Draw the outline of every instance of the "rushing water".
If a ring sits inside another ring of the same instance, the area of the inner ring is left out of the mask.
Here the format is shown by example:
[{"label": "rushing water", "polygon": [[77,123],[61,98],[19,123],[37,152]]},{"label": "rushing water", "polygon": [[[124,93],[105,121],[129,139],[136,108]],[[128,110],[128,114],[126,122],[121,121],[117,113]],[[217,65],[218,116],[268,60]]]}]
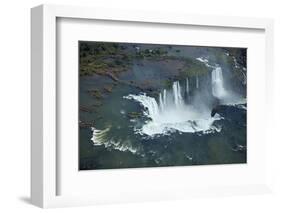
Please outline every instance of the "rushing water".
[{"label": "rushing water", "polygon": [[224,87],[224,85],[222,73],[222,69],[219,67],[215,67],[212,72],[212,92],[213,96],[217,97],[217,98],[221,99],[225,97],[227,92],[226,91]]},{"label": "rushing water", "polygon": [[[212,108],[203,102],[199,108],[198,103],[188,102],[184,100],[184,87],[186,92],[185,99],[190,99],[189,98],[189,80],[188,77],[182,86],[179,81],[173,82],[171,90],[164,89],[159,94],[159,100],[157,103],[156,99],[145,94],[141,94],[135,95],[131,94],[123,98],[125,98],[137,101],[144,107],[144,114],[151,119],[151,120],[144,124],[141,129],[137,129],[137,132],[145,135],[152,136],[159,134],[165,134],[177,130],[181,132],[188,132],[192,133],[197,132],[210,133],[216,131],[220,131],[220,127],[213,125],[214,121],[222,119],[219,115],[211,116]],[[228,101],[232,99],[225,89],[222,74],[222,69],[217,66],[212,70],[212,92],[213,96],[224,101],[227,97]],[[199,80],[197,76],[195,79],[196,83],[196,89],[199,89]],[[200,91],[196,96],[201,96]],[[235,103],[234,99],[231,103]]]},{"label": "rushing water", "polygon": [[[135,133],[145,136],[151,137],[170,134],[176,131],[187,133],[203,132],[201,134],[207,134],[221,131],[221,127],[217,125],[214,125],[214,121],[224,119],[219,115],[211,116],[212,107],[203,101],[204,102],[199,103],[187,100],[197,100],[196,96],[201,96],[200,92],[196,93],[195,97],[190,97],[189,79],[186,77],[186,81],[181,84],[179,81],[174,81],[170,89],[163,89],[158,95],[158,100],[144,93],[138,94],[130,94],[122,98],[137,101],[143,108],[143,115],[150,119],[144,123],[141,127],[135,127]],[[211,81],[212,89],[212,93],[214,97],[221,100],[225,104],[231,104],[233,105],[240,104],[241,99],[230,93],[224,88],[222,69],[217,66],[213,68]],[[116,146],[122,142],[117,142],[107,141],[101,136],[105,135],[108,129],[100,130],[93,128],[93,135],[92,140],[96,145],[105,144],[110,144]],[[199,78],[196,76],[195,81],[196,89],[199,89]],[[125,150],[122,146],[118,149]],[[132,148],[126,148],[130,150]]]},{"label": "rushing water", "polygon": [[189,80],[190,79],[186,78],[186,94],[189,95]]},{"label": "rushing water", "polygon": [[144,124],[142,128],[137,130],[138,132],[151,136],[158,134],[166,134],[175,130],[183,132],[195,132],[202,131],[206,133],[214,131],[218,131],[221,129],[213,125],[213,121],[220,119],[220,116],[211,117],[211,109],[206,106],[204,110],[197,108],[191,103],[187,104],[183,97],[182,87],[178,80],[173,83],[172,89],[167,91],[166,89],[159,93],[159,101],[158,103],[154,97],[147,96],[146,94],[132,95],[133,94],[123,97],[129,99],[134,100],[140,103],[145,109],[144,114],[151,119],[151,120]]},{"label": "rushing water", "polygon": [[[103,102],[95,113],[81,112],[80,119],[94,121],[92,128],[80,130],[80,169],[99,169],[157,166],[214,164],[223,163],[241,163],[246,162],[246,98],[229,86],[229,78],[226,67],[205,58],[193,58],[205,64],[209,70],[207,74],[201,75],[174,77],[178,71],[170,71],[174,67],[169,67],[164,63],[147,62],[143,64],[136,62],[132,71],[125,73],[122,80],[127,81],[144,82],[152,78],[154,87],[150,90],[143,90],[126,85],[119,84],[115,86],[111,93],[103,93],[105,97],[101,100],[95,100],[94,105],[98,102]],[[85,92],[100,85],[100,89],[106,84],[112,84],[109,79],[98,76],[101,80],[87,80],[88,86],[83,82],[79,82]],[[87,93],[82,93],[82,102],[86,105],[91,103]],[[218,113],[211,113],[218,107]],[[168,83],[164,82],[169,79]]]}]

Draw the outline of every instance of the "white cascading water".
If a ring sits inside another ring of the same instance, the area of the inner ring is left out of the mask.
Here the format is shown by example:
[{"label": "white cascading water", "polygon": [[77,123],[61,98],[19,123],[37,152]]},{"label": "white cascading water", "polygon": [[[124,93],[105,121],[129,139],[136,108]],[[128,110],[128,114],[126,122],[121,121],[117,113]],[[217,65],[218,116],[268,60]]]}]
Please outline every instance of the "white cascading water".
[{"label": "white cascading water", "polygon": [[[145,108],[143,114],[151,119],[144,124],[140,129],[135,128],[136,132],[146,136],[153,137],[157,135],[165,135],[176,130],[182,132],[190,132],[188,133],[201,132],[207,134],[215,131],[219,132],[221,129],[213,125],[215,120],[219,120],[222,118],[217,114],[213,117],[211,117],[211,109],[207,107],[198,107],[198,103],[187,102],[189,103],[187,105],[183,98],[184,97],[188,98],[190,94],[190,79],[186,78],[183,88],[185,88],[186,96],[183,96],[181,86],[179,81],[174,81],[171,90],[167,90],[165,89],[159,93],[159,97],[158,104],[155,98],[147,96],[146,94],[124,96],[124,98],[137,101]],[[224,87],[223,77],[221,68],[218,66],[210,66],[207,59],[198,58],[196,59],[206,64],[206,66],[212,68],[212,94],[220,100],[222,104],[235,105],[246,110],[246,106],[242,105],[246,103],[246,99],[236,95],[230,91],[226,91]],[[110,128],[107,128],[103,130],[98,130],[93,127],[92,129],[93,135],[91,139],[95,145],[101,145],[122,151],[129,151],[135,154],[137,153],[137,149],[131,145],[129,141],[125,143],[120,140],[107,139],[106,135]],[[199,79],[197,75],[195,82],[196,89],[199,89]]]},{"label": "white cascading water", "polygon": [[213,96],[219,99],[221,104],[228,105],[246,104],[246,98],[243,97],[230,91],[225,89],[224,84],[223,76],[221,67],[217,66],[215,67],[213,67],[212,74],[212,92]]},{"label": "white cascading water", "polygon": [[[152,97],[145,95],[147,94],[135,95],[129,95],[124,97],[124,98],[137,101],[145,108],[144,114],[152,120],[146,122],[141,129],[137,129],[136,131],[142,134],[153,136],[159,134],[166,134],[172,131],[177,130],[181,132],[188,132],[192,133],[201,131],[205,133],[216,131],[221,131],[217,127],[213,126],[213,121],[220,119],[220,116],[211,117],[211,109],[199,110],[199,107],[195,106],[191,104],[186,104],[183,100],[182,91],[181,86],[179,81],[174,81],[171,90],[166,90],[166,89],[159,93],[159,103]],[[187,94],[189,94],[189,84],[187,79],[184,85],[186,90]]]},{"label": "white cascading water", "polygon": [[178,81],[177,81],[173,83],[173,94],[174,102],[175,106],[179,106],[182,105],[183,100],[182,97],[181,93],[181,89],[180,85]]},{"label": "white cascading water", "polygon": [[167,92],[165,88],[163,91],[163,93],[159,93],[159,98],[160,110],[163,111],[167,103]]},{"label": "white cascading water", "polygon": [[186,78],[186,94],[189,95],[189,80],[190,79]]},{"label": "white cascading water", "polygon": [[128,151],[134,154],[137,154],[137,149],[131,145],[130,141],[116,140],[110,139],[112,138],[107,138],[107,134],[110,130],[111,127],[109,127],[103,130],[99,130],[93,127],[91,128],[92,132],[92,137],[91,139],[94,144],[94,145],[98,146],[103,145],[107,148],[109,147],[109,148],[121,151]]},{"label": "white cascading water", "polygon": [[222,71],[220,67],[215,67],[212,72],[212,94],[216,97],[220,99],[224,98],[226,95],[226,90],[224,89],[223,80]]}]

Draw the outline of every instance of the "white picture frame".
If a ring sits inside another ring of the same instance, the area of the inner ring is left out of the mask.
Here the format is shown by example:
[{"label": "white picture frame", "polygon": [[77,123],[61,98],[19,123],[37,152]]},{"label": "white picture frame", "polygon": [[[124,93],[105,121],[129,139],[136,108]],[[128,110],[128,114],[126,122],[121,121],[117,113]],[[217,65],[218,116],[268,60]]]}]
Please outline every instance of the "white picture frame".
[{"label": "white picture frame", "polygon": [[[57,79],[57,22],[58,18],[71,19],[103,20],[124,22],[147,23],[152,23],[156,25],[180,26],[195,26],[217,28],[226,28],[231,31],[233,29],[251,29],[263,31],[265,36],[265,56],[264,60],[265,64],[264,73],[266,75],[265,84],[266,105],[271,108],[273,104],[272,96],[269,91],[272,86],[273,72],[273,21],[269,19],[246,18],[236,17],[223,17],[196,15],[165,13],[156,13],[145,11],[129,11],[95,8],[91,8],[67,6],[42,5],[31,9],[31,38],[32,44],[31,48],[32,64],[31,62],[32,84],[31,92],[32,97],[31,110],[32,114],[31,123],[32,138],[31,149],[31,199],[32,203],[43,208],[82,205],[88,205],[100,203],[128,202],[131,201],[136,202],[146,200],[160,200],[202,196],[246,194],[270,192],[271,180],[269,153],[270,149],[268,144],[270,140],[269,136],[264,133],[265,143],[269,151],[265,155],[259,156],[266,161],[265,169],[260,172],[265,172],[265,178],[254,184],[249,184],[233,183],[233,185],[222,185],[206,187],[200,187],[199,183],[194,183],[194,188],[190,188],[187,192],[185,188],[181,189],[171,185],[164,190],[160,190],[154,189],[150,192],[146,192],[147,196],[129,191],[122,195],[102,196],[81,195],[58,195],[58,176],[60,168],[57,161],[59,158],[57,148],[57,141],[58,135],[57,128],[57,106],[58,108],[57,92],[58,84],[60,83]],[[269,119],[271,113],[269,109],[269,114],[263,119]],[[156,172],[152,170],[148,172]]]}]

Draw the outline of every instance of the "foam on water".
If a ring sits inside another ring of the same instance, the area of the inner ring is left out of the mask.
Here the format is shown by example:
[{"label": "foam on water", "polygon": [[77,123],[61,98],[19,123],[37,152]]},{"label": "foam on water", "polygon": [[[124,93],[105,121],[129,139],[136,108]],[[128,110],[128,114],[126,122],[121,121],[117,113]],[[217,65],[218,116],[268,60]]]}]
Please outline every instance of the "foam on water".
[{"label": "foam on water", "polygon": [[113,149],[121,151],[128,151],[136,155],[138,150],[132,146],[129,140],[116,140],[107,137],[107,133],[110,131],[110,127],[107,128],[103,130],[99,130],[93,127],[91,128],[92,132],[92,137],[91,139],[94,145],[99,146],[104,145],[106,149],[107,148]]},{"label": "foam on water", "polygon": [[[170,134],[176,131],[187,133],[198,133],[198,135],[207,134],[221,131],[220,126],[214,124],[215,120],[224,119],[217,114],[213,118],[211,115],[212,108],[204,102],[200,103],[194,101],[194,97],[190,96],[190,83],[191,79],[186,78],[184,82],[174,81],[170,89],[163,89],[156,98],[149,96],[144,93],[138,94],[130,94],[123,97],[123,98],[135,101],[143,106],[143,115],[149,118],[140,128],[139,125],[134,125],[134,131],[139,134],[151,137]],[[222,70],[218,65],[209,65],[208,59],[200,58],[196,58],[212,69],[211,73],[212,93],[213,96],[220,100],[220,104],[229,105],[234,105],[242,109],[246,109],[246,99],[224,88],[224,84]],[[119,140],[107,138],[107,133],[109,132],[109,128],[103,130],[99,130],[92,128],[93,135],[92,140],[95,145],[103,145],[110,148],[122,151],[129,151],[133,153],[137,153],[137,149],[133,147],[129,141]],[[195,79],[195,88],[199,89],[199,78],[198,75]],[[200,96],[200,89],[195,95]],[[125,113],[125,111],[120,111],[121,115]],[[132,123],[136,123],[136,120],[131,120]]]},{"label": "foam on water", "polygon": [[[143,125],[141,129],[136,129],[136,132],[150,136],[161,134],[167,134],[171,132],[178,131],[182,132],[191,133],[199,132],[208,133],[216,131],[220,131],[220,128],[213,125],[214,121],[222,118],[218,116],[211,117],[211,109],[204,108],[204,110],[200,109],[196,107],[191,104],[187,104],[183,101],[181,85],[178,81],[173,83],[171,91],[163,90],[159,95],[159,105],[154,97],[147,96],[146,94],[133,95],[133,94],[124,97],[124,98],[137,101],[144,107],[144,115],[151,119]],[[186,92],[189,92],[188,85],[188,80],[185,82]]]},{"label": "foam on water", "polygon": [[[199,107],[198,103],[187,102],[189,103],[187,104],[183,97],[188,98],[190,91],[188,77],[186,80],[182,86],[181,86],[179,81],[174,81],[170,90],[165,89],[159,93],[158,103],[154,97],[147,96],[146,94],[136,94],[138,95],[131,94],[123,98],[125,98],[139,102],[144,108],[144,115],[151,119],[142,126],[141,130],[136,128],[136,132],[150,136],[154,136],[160,134],[166,134],[175,131],[190,133],[200,132],[204,134],[220,131],[220,128],[214,125],[214,121],[223,119],[218,115],[211,117],[212,108],[209,108],[207,104],[201,103]],[[204,58],[198,58],[196,59],[212,69],[211,73],[212,93],[213,96],[220,100],[220,104],[229,105],[246,104],[246,99],[239,96],[231,91],[226,90],[224,86],[223,76],[221,67],[216,64],[214,65],[209,65],[209,61]],[[196,75],[195,82],[196,89],[199,89],[199,79]],[[200,91],[196,94],[200,96]],[[242,107],[246,109],[246,105]]]}]

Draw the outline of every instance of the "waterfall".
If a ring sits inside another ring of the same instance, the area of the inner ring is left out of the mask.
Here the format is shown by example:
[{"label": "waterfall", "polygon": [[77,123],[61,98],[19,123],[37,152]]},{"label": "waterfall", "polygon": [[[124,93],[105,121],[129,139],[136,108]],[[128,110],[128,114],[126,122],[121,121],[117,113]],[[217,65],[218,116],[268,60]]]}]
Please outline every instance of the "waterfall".
[{"label": "waterfall", "polygon": [[160,109],[163,110],[164,109],[164,105],[162,93],[160,91],[159,95],[159,99]]},{"label": "waterfall", "polygon": [[186,78],[186,94],[189,95],[189,80],[190,79]]},{"label": "waterfall", "polygon": [[145,101],[146,107],[148,110],[148,114],[152,116],[151,117],[152,119],[156,118],[159,114],[159,107],[155,99],[153,98],[146,99],[146,98],[142,101]]},{"label": "waterfall", "polygon": [[[217,132],[221,130],[217,125],[213,125],[215,120],[219,120],[222,118],[217,114],[212,117],[211,114],[212,109],[209,103],[203,98],[205,94],[203,90],[192,93],[189,77],[180,85],[180,81],[175,81],[170,89],[163,89],[158,95],[157,100],[153,97],[148,96],[144,93],[136,95],[132,95],[124,96],[124,98],[136,101],[143,106],[143,114],[150,119],[144,122],[142,126],[139,125],[134,127],[135,132],[146,136],[153,137],[159,134],[165,135],[175,131],[178,131],[187,133],[202,132],[202,134],[208,134],[212,132]],[[212,93],[214,97],[220,99],[220,102],[224,104],[236,103],[241,99],[238,95],[237,97],[230,91],[225,90],[224,85],[222,70],[218,65],[210,67],[213,69],[211,73]],[[199,89],[199,76],[195,76],[195,80],[195,89]],[[191,93],[193,97],[190,97]]]},{"label": "waterfall", "polygon": [[181,89],[179,82],[180,81],[177,81],[173,83],[173,96],[175,105],[178,106],[182,104],[182,100]]},{"label": "waterfall", "polygon": [[131,94],[127,96],[122,97],[131,100],[135,100],[139,102],[146,110],[144,114],[151,118],[152,119],[157,119],[157,117],[159,114],[159,106],[155,98],[148,96],[145,94],[137,95],[133,95]]},{"label": "waterfall", "polygon": [[224,88],[223,82],[222,69],[219,67],[215,67],[212,72],[212,93],[215,97],[220,98],[221,98],[225,97],[226,93],[226,90]]},{"label": "waterfall", "polygon": [[160,109],[162,112],[167,104],[167,94],[166,89],[164,89],[162,94],[162,92],[159,93],[159,101]]},{"label": "waterfall", "polygon": [[172,96],[173,102],[167,103],[168,101],[167,94],[167,90],[165,89],[161,92],[159,93],[158,100],[158,104],[155,98],[147,96],[146,94],[138,95],[133,95],[125,96],[124,98],[137,100],[139,102],[148,110],[147,114],[150,118],[154,119],[161,114],[159,113],[164,111],[168,108],[171,107],[175,108],[176,107],[184,106],[184,103],[181,92],[181,87],[179,81],[175,81],[173,84],[172,89]]},{"label": "waterfall", "polygon": [[[140,134],[144,134],[152,137],[158,134],[167,134],[176,130],[183,132],[188,132],[192,133],[194,132],[201,131],[207,134],[214,131],[221,131],[217,127],[213,126],[213,121],[220,119],[219,117],[211,117],[211,109],[207,109],[206,107],[201,108],[198,104],[191,103],[187,104],[183,99],[181,89],[182,88],[179,81],[174,81],[172,87],[169,91],[165,89],[160,92],[158,96],[158,103],[154,97],[147,96],[146,94],[132,95],[124,96],[124,98],[137,101],[144,107],[143,114],[151,119],[144,123],[143,127],[136,127],[135,131]],[[185,86],[186,93],[190,92],[188,83],[189,83],[187,78],[186,82],[182,85]]]},{"label": "waterfall", "polygon": [[165,107],[167,104],[167,93],[166,89],[164,89],[163,94],[163,103]]}]

